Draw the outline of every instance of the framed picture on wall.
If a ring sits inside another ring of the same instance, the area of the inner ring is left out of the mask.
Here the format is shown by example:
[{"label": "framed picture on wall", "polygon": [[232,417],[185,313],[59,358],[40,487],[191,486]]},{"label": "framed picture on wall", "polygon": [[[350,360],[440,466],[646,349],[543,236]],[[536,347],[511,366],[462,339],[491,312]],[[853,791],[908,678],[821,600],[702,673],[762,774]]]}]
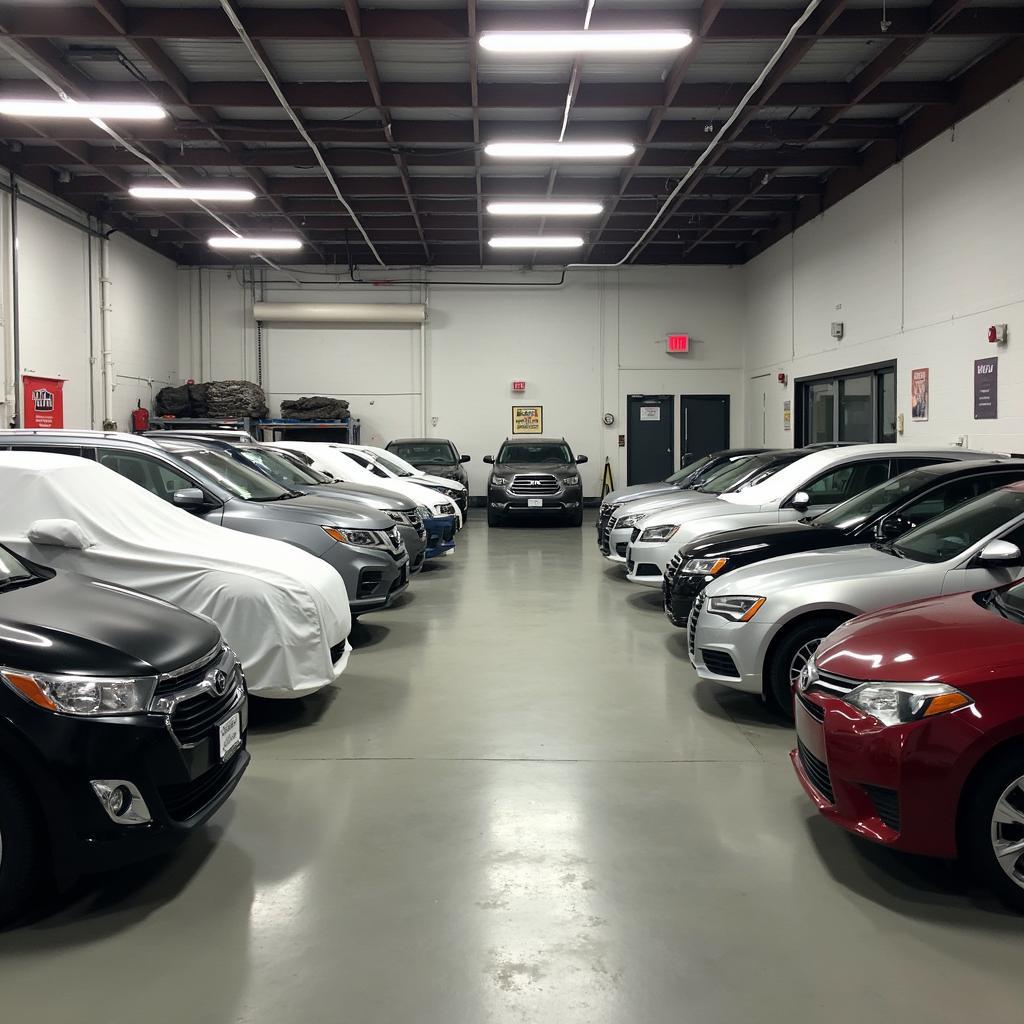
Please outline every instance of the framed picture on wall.
[{"label": "framed picture on wall", "polygon": [[911,370],[911,393],[912,421],[927,421],[929,417],[929,368],[924,368]]},{"label": "framed picture on wall", "polygon": [[539,435],[543,433],[543,410],[541,406],[512,406],[512,434],[532,434]]}]

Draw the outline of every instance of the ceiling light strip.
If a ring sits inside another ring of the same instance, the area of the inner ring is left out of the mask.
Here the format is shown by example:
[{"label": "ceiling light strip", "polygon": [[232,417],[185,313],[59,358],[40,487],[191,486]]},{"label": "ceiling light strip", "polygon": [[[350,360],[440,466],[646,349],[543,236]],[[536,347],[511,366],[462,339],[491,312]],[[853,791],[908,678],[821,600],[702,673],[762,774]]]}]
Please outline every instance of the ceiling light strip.
[{"label": "ceiling light strip", "polygon": [[489,32],[480,36],[480,46],[487,51],[509,54],[570,54],[663,52],[683,49],[692,42],[691,33],[684,31],[584,31],[558,32]]},{"label": "ceiling light strip", "polygon": [[553,236],[493,236],[488,243],[491,248],[532,249],[578,248],[584,244],[584,239],[580,235]]},{"label": "ceiling light strip", "polygon": [[241,21],[230,0],[220,0],[221,6],[253,60],[257,65],[281,106],[313,153],[337,198],[351,217],[355,225],[377,262],[382,267],[386,265],[356,214],[342,193],[338,183],[326,162],[321,151],[284,95],[274,74],[267,65]]},{"label": "ceiling light strip", "polygon": [[255,193],[251,189],[228,187],[214,187],[133,185],[127,190],[134,198],[147,199],[196,200],[217,201],[246,202],[255,200]]},{"label": "ceiling light strip", "polygon": [[596,202],[530,201],[497,201],[488,203],[486,209],[489,214],[495,216],[553,216],[596,216],[603,212],[603,204]]},{"label": "ceiling light strip", "polygon": [[488,156],[511,159],[545,158],[560,159],[599,159],[631,156],[635,151],[635,147],[632,143],[618,142],[577,142],[534,141],[530,142],[496,142],[485,144],[484,151]]},{"label": "ceiling light strip", "polygon": [[167,117],[166,109],[156,104],[125,102],[108,102],[78,101],[70,97],[54,100],[10,98],[0,98],[0,114],[18,118],[35,119],[74,119],[91,120],[95,118],[143,120],[161,120]]},{"label": "ceiling light strip", "polygon": [[244,236],[228,235],[226,236],[213,236],[208,239],[209,247],[216,249],[245,250],[254,252],[261,249],[288,251],[294,251],[302,248],[302,243],[300,239],[286,236]]}]

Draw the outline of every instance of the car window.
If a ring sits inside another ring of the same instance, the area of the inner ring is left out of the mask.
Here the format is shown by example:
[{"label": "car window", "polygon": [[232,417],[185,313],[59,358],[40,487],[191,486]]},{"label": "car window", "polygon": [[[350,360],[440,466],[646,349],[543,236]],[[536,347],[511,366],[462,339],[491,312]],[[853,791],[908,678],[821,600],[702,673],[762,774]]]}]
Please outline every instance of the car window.
[{"label": "car window", "polygon": [[878,513],[896,507],[901,500],[918,491],[932,478],[919,469],[901,475],[866,490],[814,518],[813,525],[849,529],[867,521]]},{"label": "car window", "polygon": [[889,465],[890,459],[866,460],[840,466],[822,475],[803,488],[810,497],[812,505],[835,505],[885,481],[889,475]]},{"label": "car window", "polygon": [[71,446],[49,445],[41,444],[37,445],[27,444],[19,444],[12,446],[4,446],[5,449],[15,451],[31,451],[43,453],[58,454],[78,457],[82,457],[84,453],[81,446]]},{"label": "car window", "polygon": [[292,492],[264,475],[217,452],[209,451],[195,451],[182,456],[183,461],[195,470],[200,480],[209,481],[212,487],[220,486],[235,496],[244,500],[265,501],[281,500],[292,496]]},{"label": "car window", "polygon": [[291,488],[298,488],[321,482],[314,473],[288,458],[284,454],[273,450],[254,447],[237,449],[242,458],[283,486]]},{"label": "car window", "polygon": [[394,443],[388,446],[389,450],[413,465],[447,465],[458,461],[453,449],[446,442],[417,442],[415,443]]},{"label": "car window", "polygon": [[172,502],[175,491],[196,486],[195,482],[160,461],[149,456],[136,453],[99,449],[97,461],[101,464],[166,501]]},{"label": "car window", "polygon": [[523,442],[503,444],[496,461],[502,463],[543,464],[569,463],[574,460],[567,445],[558,443],[550,444],[532,444]]},{"label": "car window", "polygon": [[926,457],[901,457],[893,460],[895,467],[892,475],[902,474],[910,470],[938,464],[946,464],[954,460],[946,458]]},{"label": "car window", "polygon": [[713,459],[712,455],[707,455],[681,468],[666,478],[664,482],[677,485],[685,488],[697,482],[704,474],[708,473],[715,467],[712,465]]},{"label": "car window", "polygon": [[[998,485],[998,479],[992,476],[985,478],[971,478],[951,481],[943,484],[904,507],[899,513],[900,518],[914,526],[918,526],[966,501],[970,500]],[[985,485],[981,486],[984,479]]]},{"label": "car window", "polygon": [[730,461],[707,473],[695,486],[708,493],[721,493],[729,489],[737,481],[746,476],[750,469],[750,462],[754,456],[743,456]]}]

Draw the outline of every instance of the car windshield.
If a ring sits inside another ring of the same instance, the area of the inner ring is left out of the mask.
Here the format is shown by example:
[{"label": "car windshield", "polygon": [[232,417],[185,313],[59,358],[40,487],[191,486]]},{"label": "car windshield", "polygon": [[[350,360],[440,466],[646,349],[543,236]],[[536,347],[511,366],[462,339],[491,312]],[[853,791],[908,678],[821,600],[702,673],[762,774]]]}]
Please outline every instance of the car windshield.
[{"label": "car windshield", "polygon": [[957,556],[997,529],[1024,512],[1024,491],[1006,488],[1001,488],[960,506],[905,535],[890,548],[895,554],[921,562],[934,563],[948,560]]},{"label": "car windshield", "polygon": [[0,547],[0,591],[17,587],[37,579],[36,574],[13,554],[5,548]]},{"label": "car windshield", "polygon": [[743,456],[730,461],[711,471],[695,485],[698,489],[707,493],[717,494],[727,490],[737,481],[746,475],[750,470],[749,464],[754,456]]},{"label": "car windshield", "polygon": [[317,484],[331,483],[335,481],[335,476],[313,468],[309,457],[294,451],[277,448],[272,450],[276,456],[310,477],[311,481]]},{"label": "car windshield", "polygon": [[374,451],[368,456],[372,459],[379,465],[400,477],[411,477],[416,475],[415,467],[392,455],[386,455],[382,452]]},{"label": "car windshield", "polygon": [[813,525],[843,529],[851,529],[867,521],[879,513],[896,505],[915,493],[934,476],[923,470],[912,470],[861,493],[814,518]]},{"label": "car windshield", "polygon": [[524,442],[504,443],[496,460],[499,464],[545,464],[568,463],[573,461],[572,455],[567,445],[560,443],[542,443],[532,444]]},{"label": "car windshield", "polygon": [[284,488],[271,479],[219,453],[208,451],[186,453],[182,458],[196,473],[199,478],[211,486],[223,488],[236,497],[255,501],[275,501],[294,496],[294,492]]},{"label": "car windshield", "polygon": [[1012,585],[1007,589],[1000,592],[998,596],[1001,604],[1004,605],[1017,615],[1024,618],[1024,579]]},{"label": "car windshield", "polygon": [[317,484],[321,482],[312,471],[289,459],[282,454],[269,449],[254,447],[238,448],[241,456],[257,469],[282,486],[291,489]]},{"label": "car windshield", "polygon": [[685,488],[698,480],[712,460],[712,455],[707,455],[684,467],[667,477],[664,482]]},{"label": "car windshield", "polygon": [[409,443],[396,443],[389,446],[389,450],[414,466],[433,465],[451,465],[457,461],[454,452],[446,442],[411,442]]}]

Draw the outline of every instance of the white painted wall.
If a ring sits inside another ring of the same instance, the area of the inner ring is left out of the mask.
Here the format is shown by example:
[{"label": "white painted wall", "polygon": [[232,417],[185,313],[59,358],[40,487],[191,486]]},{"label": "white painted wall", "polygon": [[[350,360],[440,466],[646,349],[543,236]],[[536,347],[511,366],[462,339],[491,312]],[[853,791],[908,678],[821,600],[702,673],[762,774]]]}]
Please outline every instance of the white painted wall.
[{"label": "white painted wall", "polygon": [[[510,432],[512,404],[542,404],[545,433],[568,437],[575,450],[591,457],[583,472],[587,495],[598,495],[605,457],[610,458],[616,486],[625,483],[625,452],[616,442],[625,427],[628,393],[679,394],[726,393],[732,397],[733,437],[742,437],[743,279],[737,270],[710,268],[640,268],[571,274],[562,288],[541,286],[555,274],[444,273],[444,278],[471,281],[465,286],[426,285],[429,319],[425,330],[426,400],[420,382],[420,330],[267,326],[263,332],[263,383],[274,415],[282,398],[319,394],[348,398],[367,443],[384,443],[396,436],[420,434],[425,417],[427,435],[451,437],[473,460],[469,467],[473,492],[482,493],[488,472],[480,458],[493,453]],[[181,375],[204,379],[240,376],[256,379],[256,332],[251,316],[253,289],[223,270],[182,271]],[[258,294],[267,301],[416,302],[424,298],[420,284],[364,288],[331,281],[298,287],[269,270]],[[695,341],[688,356],[668,356],[664,339],[669,332],[689,332]],[[526,394],[516,398],[509,389],[513,378],[528,381]],[[612,412],[618,421],[610,428],[601,423],[604,412]],[[502,287],[508,280],[531,287]]]},{"label": "white painted wall", "polygon": [[[17,230],[20,363],[15,367],[10,356],[3,361],[4,385],[0,397],[11,398],[24,373],[64,378],[64,418],[66,427],[100,427],[103,409],[100,316],[99,239],[93,238],[91,260],[88,236],[84,231],[26,202],[18,202]],[[175,264],[123,235],[114,234],[110,240],[111,336],[115,370],[114,419],[123,430],[130,426],[130,413],[138,401],[149,407],[154,390],[178,379],[178,277]],[[10,199],[4,194],[0,234],[0,272],[5,352],[11,352],[13,313],[10,284],[12,268]],[[81,223],[85,218],[71,207],[61,207],[61,213]],[[29,188],[27,195],[58,206],[57,202]],[[5,401],[2,422],[9,423],[13,404]]]},{"label": "white painted wall", "polygon": [[[972,448],[1024,450],[1024,156],[1024,86],[1017,86],[744,267],[746,286],[747,441],[789,445],[793,436],[783,431],[783,401],[794,398],[794,378],[896,358],[899,413],[904,413],[904,441],[945,444],[962,435]],[[973,420],[973,360],[999,355],[998,420]],[[918,367],[930,368],[930,416],[927,422],[910,421],[910,374]],[[1009,323],[1011,339],[1006,347],[990,345],[986,338],[989,323]],[[845,337],[838,343],[829,336],[831,321],[845,323]],[[785,388],[776,382],[779,371],[791,378]]]}]

